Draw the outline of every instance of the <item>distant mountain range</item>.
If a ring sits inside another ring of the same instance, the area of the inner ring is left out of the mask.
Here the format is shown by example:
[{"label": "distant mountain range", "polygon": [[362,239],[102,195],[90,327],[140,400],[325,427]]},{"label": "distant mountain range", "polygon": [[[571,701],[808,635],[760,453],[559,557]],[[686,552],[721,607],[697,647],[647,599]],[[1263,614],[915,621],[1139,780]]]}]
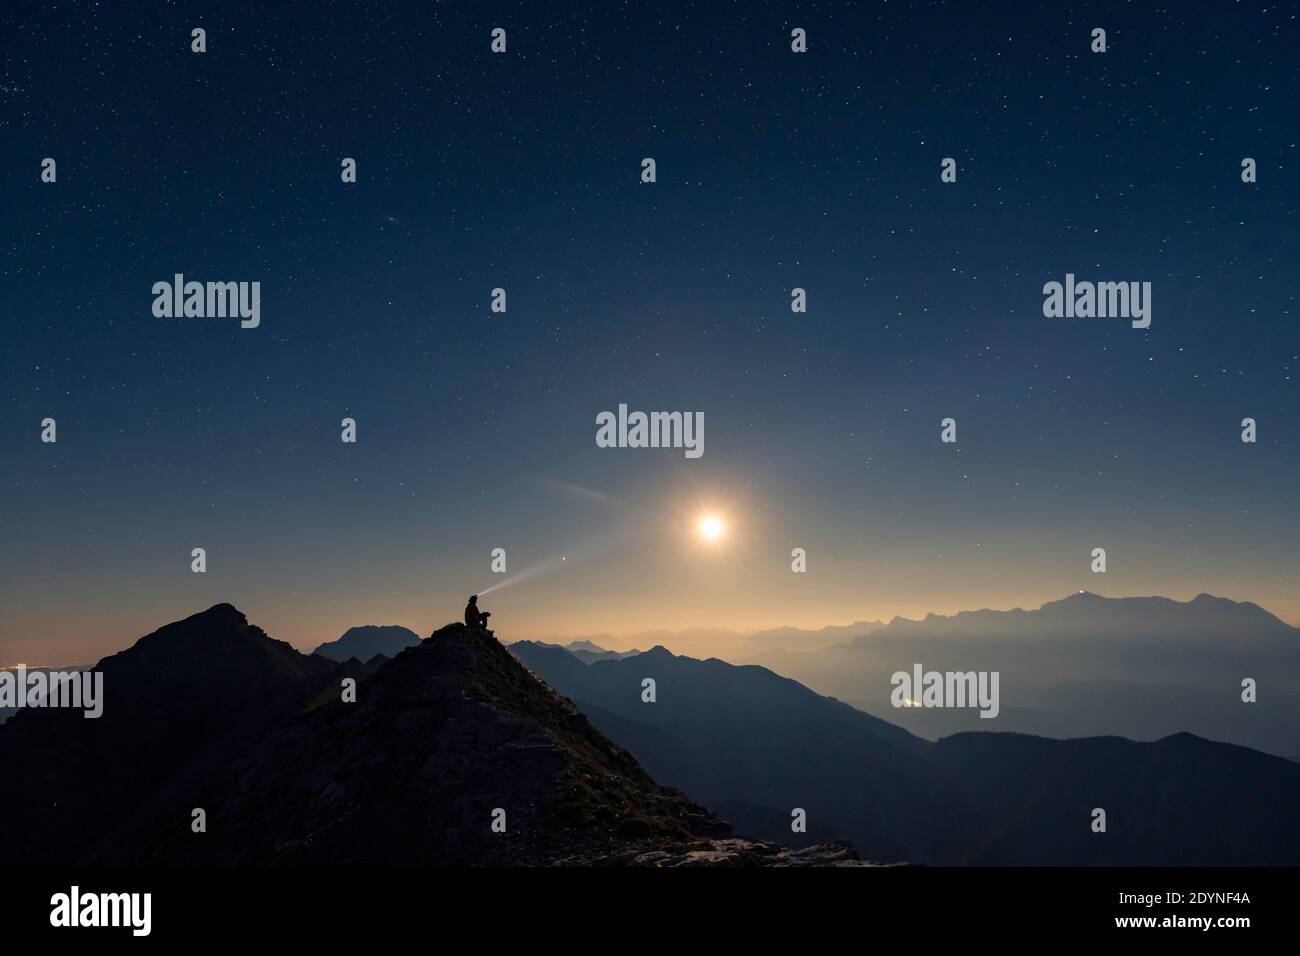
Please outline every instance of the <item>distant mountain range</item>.
[{"label": "distant mountain range", "polygon": [[879,621],[863,621],[848,625],[838,625],[815,629],[805,629],[786,626],[751,632],[738,631],[721,628],[691,628],[677,631],[649,630],[621,637],[603,633],[586,635],[566,641],[556,637],[536,642],[568,647],[589,645],[626,654],[635,652],[629,649],[663,646],[675,652],[703,658],[713,656],[738,662],[772,649],[811,651],[845,642],[883,626]]},{"label": "distant mountain range", "polygon": [[849,625],[833,625],[814,630],[791,627],[779,627],[756,632],[748,636],[741,651],[747,654],[757,654],[774,649],[789,649],[801,651],[813,651],[849,641],[860,636],[879,629],[885,625],[878,621],[860,621]]},{"label": "distant mountain range", "polygon": [[[1258,606],[1203,594],[1185,603],[1162,598],[1107,598],[1084,592],[1029,610],[963,612],[953,616],[930,615],[920,621],[896,618],[883,628],[810,654],[774,649],[751,660],[931,738],[963,731],[1012,731],[1058,737],[1118,735],[1151,741],[1183,730],[1296,759],[1300,750],[1300,632]],[[916,663],[941,671],[998,671],[1003,705],[997,720],[982,719],[972,710],[891,707],[891,674],[911,670]],[[1242,681],[1249,677],[1257,683],[1257,702],[1242,702]]]},{"label": "distant mountain range", "polygon": [[566,651],[584,663],[591,663],[597,660],[618,659],[635,656],[643,652],[637,649],[622,651],[607,650],[589,640],[577,640],[564,645],[535,642],[538,646],[559,648]]},{"label": "distant mountain range", "polygon": [[[1152,741],[1184,730],[1300,760],[1300,755],[1300,649],[1300,632],[1257,606],[1203,594],[1185,603],[1162,598],[1108,598],[1082,592],[1031,611],[971,611],[950,616],[930,615],[919,621],[895,618],[888,625],[866,622],[814,632],[784,627],[751,635],[721,656],[736,663],[759,663],[932,739],[961,731],[1010,731],[1057,737],[1117,735]],[[894,672],[911,670],[918,662],[927,669],[998,671],[1004,698],[997,721],[991,724],[972,709],[894,708],[889,700]],[[663,633],[685,644],[718,639],[712,631]],[[1243,679],[1254,679],[1258,697],[1252,704],[1242,701]]]},{"label": "distant mountain range", "polygon": [[[788,833],[793,810],[804,809],[819,838],[846,837],[866,858],[943,864],[1236,865],[1300,862],[1300,764],[1181,733],[1150,744],[1109,737],[1055,741],[1015,734],[963,733],[932,743],[761,667],[680,657],[659,646],[637,657],[584,664],[560,648],[520,641],[510,649],[552,686],[570,697],[612,739],[627,747],[657,779],[682,789],[720,813],[740,805],[746,833],[767,839]],[[1096,807],[1107,811],[1106,833],[1091,832],[1091,814]],[[646,678],[654,681],[656,700],[649,704],[643,697]]]},{"label": "distant mountain range", "polygon": [[323,643],[314,649],[313,653],[340,662],[355,658],[365,663],[379,654],[391,659],[405,649],[419,644],[420,636],[407,628],[393,625],[385,626],[366,625],[351,628],[335,641]]}]

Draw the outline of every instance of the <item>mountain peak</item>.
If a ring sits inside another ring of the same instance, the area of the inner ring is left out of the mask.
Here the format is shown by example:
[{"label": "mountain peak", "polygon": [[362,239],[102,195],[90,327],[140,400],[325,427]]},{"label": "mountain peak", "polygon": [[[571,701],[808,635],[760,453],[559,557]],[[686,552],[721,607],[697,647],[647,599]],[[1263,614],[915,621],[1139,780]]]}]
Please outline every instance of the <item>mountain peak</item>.
[{"label": "mountain peak", "polygon": [[[86,722],[79,712],[62,709],[26,709],[4,725],[0,741],[0,764],[6,767],[6,785],[0,793],[0,817],[15,828],[2,857],[11,861],[67,862],[138,814],[155,822],[167,814],[149,813],[142,805],[154,787],[181,768],[209,759],[225,741],[238,750],[268,727],[297,713],[328,680],[336,665],[321,658],[311,658],[249,624],[243,612],[223,602],[158,629],[94,666],[104,675],[101,718]],[[56,794],[52,799],[32,800],[33,793]]]},{"label": "mountain peak", "polygon": [[245,614],[232,604],[228,602],[221,602],[176,623],[183,624],[187,622],[200,621],[216,624],[224,623],[242,626],[247,626],[247,618]]},{"label": "mountain peak", "polygon": [[[238,864],[357,864],[518,865],[595,861],[634,851],[678,851],[727,832],[726,825],[678,792],[658,785],[628,752],[604,737],[572,703],[534,675],[495,638],[456,622],[434,630],[430,636],[358,680],[355,701],[342,701],[336,688],[322,703],[279,725],[229,761],[211,767],[194,789],[194,800],[240,835],[239,841],[191,841],[186,833],[148,826],[114,843],[113,853],[156,862]],[[504,833],[492,827],[498,810],[506,814]]]},{"label": "mountain peak", "polygon": [[272,639],[260,628],[249,623],[244,613],[230,603],[219,603],[183,619],[166,625],[139,639],[132,646],[101,661],[97,667],[115,673],[114,682],[129,681],[149,670],[155,672],[155,680],[189,686],[232,685],[246,680],[251,688],[267,680],[296,680],[326,668],[329,662],[315,661],[285,642]]}]

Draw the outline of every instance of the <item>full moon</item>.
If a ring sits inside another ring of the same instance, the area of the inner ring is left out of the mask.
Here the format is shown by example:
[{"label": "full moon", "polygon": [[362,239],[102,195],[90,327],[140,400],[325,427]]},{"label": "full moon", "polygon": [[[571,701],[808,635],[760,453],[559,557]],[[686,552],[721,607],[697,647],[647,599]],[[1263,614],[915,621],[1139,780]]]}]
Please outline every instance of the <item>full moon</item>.
[{"label": "full moon", "polygon": [[707,515],[700,519],[697,529],[702,538],[709,541],[717,541],[721,539],[725,531],[725,526],[721,518],[715,515]]}]

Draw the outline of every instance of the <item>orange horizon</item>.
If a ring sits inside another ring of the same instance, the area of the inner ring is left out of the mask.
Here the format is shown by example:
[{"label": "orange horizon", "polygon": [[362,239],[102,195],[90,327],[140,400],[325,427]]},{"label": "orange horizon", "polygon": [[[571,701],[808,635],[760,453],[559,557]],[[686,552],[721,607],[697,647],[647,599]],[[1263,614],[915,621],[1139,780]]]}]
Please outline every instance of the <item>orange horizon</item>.
[{"label": "orange horizon", "polygon": [[[789,628],[811,632],[873,621],[886,625],[896,618],[918,621],[931,614],[947,617],[963,612],[1033,610],[1085,590],[1109,599],[1159,597],[1185,604],[1203,592],[1239,603],[1254,603],[1289,626],[1300,628],[1300,607],[1284,613],[1260,601],[1235,597],[1205,589],[1178,595],[1143,592],[1105,594],[1092,589],[1077,589],[1038,600],[1009,602],[999,605],[970,603],[947,607],[906,607],[894,613],[841,612],[813,618],[802,616],[739,619],[717,614],[710,620],[683,620],[681,614],[637,627],[604,626],[592,620],[565,625],[550,615],[509,610],[494,614],[494,632],[506,643],[523,640],[566,642],[600,635],[622,645],[650,633],[669,639],[705,631],[743,638],[763,630]],[[84,656],[43,654],[24,661],[19,653],[0,658],[0,671],[20,666],[50,668],[90,665],[134,645],[138,640],[164,626],[221,603],[231,603],[271,637],[308,654],[320,644],[335,640],[352,627],[372,625],[405,627],[423,638],[446,624],[460,620],[459,607],[441,619],[412,626],[412,619],[431,615],[405,612],[383,614],[359,605],[353,618],[322,610],[332,623],[304,624],[290,608],[271,608],[256,599],[248,601],[212,601],[179,613],[171,610],[142,624],[118,623],[113,637],[103,636],[102,619],[87,621],[84,612],[74,626],[60,636],[66,641],[84,641]],[[142,611],[130,617],[144,617],[151,612]],[[49,662],[34,664],[31,659]]]}]

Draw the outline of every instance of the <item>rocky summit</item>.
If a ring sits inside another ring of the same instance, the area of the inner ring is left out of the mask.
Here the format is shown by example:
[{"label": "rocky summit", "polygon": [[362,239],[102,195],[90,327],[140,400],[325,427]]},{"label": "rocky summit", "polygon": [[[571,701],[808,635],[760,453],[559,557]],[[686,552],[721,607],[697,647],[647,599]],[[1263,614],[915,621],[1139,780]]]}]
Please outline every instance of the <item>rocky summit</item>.
[{"label": "rocky summit", "polygon": [[[331,682],[318,680],[295,712],[235,746],[214,747],[204,759],[144,797],[138,810],[110,834],[75,856],[85,862],[244,865],[300,864],[746,866],[839,865],[857,859],[846,843],[794,851],[775,844],[730,838],[730,826],[680,792],[657,784],[629,753],[607,739],[570,700],[556,693],[493,638],[454,623],[375,668],[340,665]],[[225,613],[192,618],[208,632],[226,622],[246,628],[241,616]],[[206,829],[195,833],[191,813],[203,809]],[[355,682],[355,701],[344,698],[347,683]]]}]

